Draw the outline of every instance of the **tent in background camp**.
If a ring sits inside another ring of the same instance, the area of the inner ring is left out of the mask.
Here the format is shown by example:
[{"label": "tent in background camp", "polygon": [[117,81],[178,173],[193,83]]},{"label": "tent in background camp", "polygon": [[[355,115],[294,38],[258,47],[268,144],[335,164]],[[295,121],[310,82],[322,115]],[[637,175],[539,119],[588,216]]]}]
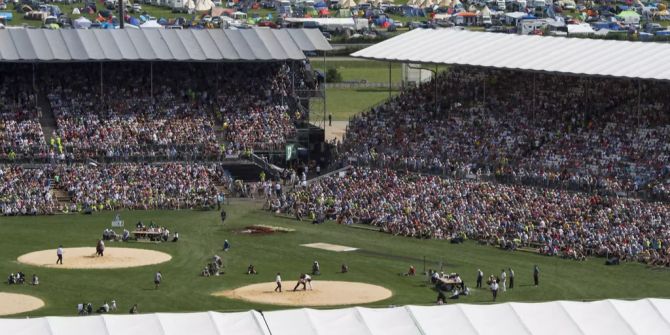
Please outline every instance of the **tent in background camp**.
[{"label": "tent in background camp", "polygon": [[431,8],[435,5],[434,4],[433,0],[424,0],[419,7],[422,8]]},{"label": "tent in background camp", "polygon": [[628,11],[623,11],[616,16],[616,17],[622,21],[627,24],[639,24],[640,20],[640,15],[636,12],[632,10],[626,10]]},{"label": "tent in background camp", "polygon": [[195,10],[196,6],[194,0],[188,0],[185,5],[184,7],[188,10],[189,13],[191,13]]},{"label": "tent in background camp", "polygon": [[81,15],[79,8],[77,8],[75,7],[72,11],[72,13],[70,14],[75,15]]},{"label": "tent in background camp", "polygon": [[215,6],[212,0],[196,0],[195,3],[195,10],[198,12],[204,12],[209,11]]},{"label": "tent in background camp", "polygon": [[75,29],[87,29],[91,26],[92,22],[88,19],[87,18],[82,16],[82,17],[79,18],[73,21],[73,25]]},{"label": "tent in background camp", "polygon": [[348,9],[356,6],[356,2],[353,0],[344,0],[340,2],[340,8],[344,9]]},{"label": "tent in background camp", "polygon": [[150,20],[140,25],[140,28],[143,29],[155,29],[164,28],[155,20]]},{"label": "tent in background camp", "polygon": [[491,16],[491,12],[487,5],[481,11],[481,13],[480,13],[483,18],[490,18]]}]

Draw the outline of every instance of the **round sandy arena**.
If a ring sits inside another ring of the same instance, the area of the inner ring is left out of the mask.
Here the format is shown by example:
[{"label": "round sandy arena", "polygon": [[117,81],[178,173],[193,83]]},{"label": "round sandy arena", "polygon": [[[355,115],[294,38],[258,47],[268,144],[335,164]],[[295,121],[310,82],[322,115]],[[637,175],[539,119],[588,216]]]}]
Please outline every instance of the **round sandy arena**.
[{"label": "round sandy arena", "polygon": [[320,281],[316,280],[312,282],[313,291],[303,291],[301,286],[299,291],[291,291],[297,282],[291,281],[283,282],[283,292],[279,293],[273,291],[276,286],[275,282],[255,284],[242,287],[232,290],[222,291],[214,293],[215,296],[221,296],[234,299],[239,299],[259,303],[292,306],[326,306],[360,304],[375,302],[392,297],[392,292],[384,287],[370,284],[355,282],[329,281]]},{"label": "round sandy arena", "polygon": [[3,316],[15,314],[22,313],[38,309],[44,306],[46,304],[40,299],[29,295],[10,293],[0,292],[0,316]]},{"label": "round sandy arena", "polygon": [[96,256],[96,251],[95,247],[80,247],[78,248],[64,248],[63,259],[63,264],[56,264],[57,257],[55,249],[32,252],[18,257],[18,262],[36,266],[54,268],[77,269],[107,269],[136,267],[157,264],[169,261],[172,257],[169,254],[157,251],[132,248],[123,248],[105,247],[104,256],[100,257]]}]

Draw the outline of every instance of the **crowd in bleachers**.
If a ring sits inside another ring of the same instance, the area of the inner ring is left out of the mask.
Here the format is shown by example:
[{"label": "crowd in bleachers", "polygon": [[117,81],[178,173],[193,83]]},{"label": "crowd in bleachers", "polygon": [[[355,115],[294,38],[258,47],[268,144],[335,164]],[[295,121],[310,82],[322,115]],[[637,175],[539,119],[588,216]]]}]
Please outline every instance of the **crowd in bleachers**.
[{"label": "crowd in bleachers", "polygon": [[[235,64],[178,64],[161,62],[151,65],[142,63],[76,64],[64,64],[58,67],[37,66],[35,70],[27,67],[20,76],[10,67],[0,67],[4,80],[0,87],[0,119],[1,159],[9,160],[26,158],[50,161],[85,161],[89,159],[103,159],[107,161],[146,160],[187,160],[208,159],[252,149],[281,148],[296,132],[296,124],[308,118],[298,110],[293,88],[294,80],[304,84],[304,64],[296,63],[294,67],[279,63]],[[49,108],[56,118],[56,129],[45,137],[39,122],[42,112],[40,106]],[[37,95],[44,95],[46,104],[39,105]],[[65,77],[64,72],[74,74]]]},{"label": "crowd in bleachers", "polygon": [[364,223],[377,226],[384,232],[412,237],[462,240],[468,238],[510,249],[532,246],[538,248],[540,253],[581,260],[588,256],[616,256],[624,260],[637,260],[656,265],[670,266],[670,206],[664,203],[651,203],[636,199],[594,195],[585,193],[474,180],[466,180],[398,172],[388,169],[356,168],[345,177],[329,176],[287,195],[280,195],[272,200],[276,210],[294,214],[298,217],[309,217],[317,223],[320,218],[331,219],[343,224]]},{"label": "crowd in bleachers", "polygon": [[581,78],[539,74],[520,75],[512,71],[454,67],[439,76],[436,100],[434,81],[407,91],[355,119],[349,126],[341,157],[366,163],[447,174],[486,172],[520,181],[572,186],[580,189],[599,190],[610,193],[652,191],[659,196],[667,196],[667,182],[670,171],[668,160],[670,151],[670,103],[664,93],[669,88],[667,83],[643,83],[622,79]]},{"label": "crowd in bleachers", "polygon": [[31,215],[53,213],[57,206],[50,189],[50,175],[45,169],[30,169],[19,166],[7,165],[0,165],[0,215]]},{"label": "crowd in bleachers", "polygon": [[[10,70],[5,68],[0,68],[0,76],[2,80],[0,87],[0,159],[7,158],[19,158],[31,155],[38,155],[42,152],[45,142],[39,122],[38,117],[41,112],[36,103],[36,98],[26,77],[18,76]],[[26,66],[16,65],[17,69],[24,69]]]},{"label": "crowd in bleachers", "polygon": [[[193,209],[215,207],[220,194],[231,187],[232,180],[230,175],[221,164],[211,163],[165,163],[153,164],[131,163],[115,163],[97,166],[88,164],[38,166],[29,168],[12,165],[0,165],[0,212],[4,215],[26,215],[49,214],[61,212],[79,212],[87,210],[151,209]],[[63,190],[69,200],[60,206],[52,193],[53,188]]]}]

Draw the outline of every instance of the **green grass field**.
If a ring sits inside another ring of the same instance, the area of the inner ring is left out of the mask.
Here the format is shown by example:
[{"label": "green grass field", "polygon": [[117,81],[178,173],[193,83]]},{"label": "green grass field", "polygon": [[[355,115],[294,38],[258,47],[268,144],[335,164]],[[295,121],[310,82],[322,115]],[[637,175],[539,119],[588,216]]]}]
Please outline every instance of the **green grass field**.
[{"label": "green grass field", "polygon": [[[109,226],[114,213],[104,212],[88,216],[73,215],[0,218],[0,275],[6,276],[11,272],[24,271],[29,277],[35,272],[40,278],[41,286],[2,284],[1,291],[28,294],[42,298],[47,303],[44,308],[24,314],[32,316],[59,315],[76,315],[76,303],[91,302],[97,308],[104,300],[116,299],[120,313],[126,313],[133,303],[138,303],[141,313],[177,311],[279,309],[279,306],[265,306],[210,296],[212,292],[239,287],[252,283],[273,281],[275,272],[281,272],[288,287],[300,272],[310,272],[312,261],[316,259],[321,263],[322,275],[315,278],[315,286],[321,280],[359,281],[381,285],[393,291],[394,297],[371,306],[415,304],[431,304],[436,296],[424,276],[408,277],[400,275],[412,264],[421,272],[426,257],[426,268],[435,268],[443,261],[445,272],[459,272],[469,286],[474,288],[475,270],[480,267],[487,276],[511,266],[517,274],[517,287],[499,296],[498,302],[512,301],[583,300],[615,298],[670,297],[667,287],[668,271],[648,268],[635,263],[612,267],[603,266],[603,259],[591,259],[582,263],[520,252],[509,252],[469,242],[456,246],[445,241],[411,239],[329,223],[314,225],[272,215],[260,209],[260,204],[234,200],[227,208],[229,218],[224,227],[219,223],[217,211],[137,211],[120,213],[129,227],[139,220],[152,221],[180,232],[179,243],[119,243],[126,247],[153,249],[170,253],[174,259],[164,264],[134,268],[109,270],[72,270],[39,268],[17,263],[17,257],[27,252],[55,248],[60,244],[64,245],[67,259],[67,247],[94,246],[103,229]],[[251,236],[235,232],[249,224],[267,224],[293,228],[295,232]],[[198,273],[215,252],[224,258],[226,274],[219,277],[201,278]],[[310,242],[326,242],[361,248],[355,252],[339,253],[298,246]],[[489,303],[491,299],[488,290],[473,289],[473,294],[458,302],[464,303]],[[541,269],[540,287],[532,287],[532,267],[536,263]],[[164,281],[159,290],[153,289],[152,276],[159,269],[164,275]],[[246,267],[251,263],[255,264],[259,272],[256,276],[245,275]],[[232,242],[232,249],[225,253],[221,250],[224,238]],[[349,264],[350,273],[338,274],[340,263]]]},{"label": "green grass field", "polygon": [[[326,66],[328,69],[333,68],[337,69],[342,76],[342,81],[354,81],[359,82],[363,80],[376,83],[389,83],[389,63],[377,61],[359,60],[330,60],[326,59]],[[392,63],[391,70],[391,82],[396,83],[401,81],[401,63]],[[322,58],[311,58],[310,61],[313,67],[324,72],[324,63]]]},{"label": "green grass field", "polygon": [[[327,111],[333,115],[333,121],[347,121],[350,117],[366,110],[388,99],[389,93],[387,88],[329,88],[327,91]],[[312,115],[318,119],[323,117],[323,113],[320,111]],[[399,93],[394,89],[392,95]]]}]

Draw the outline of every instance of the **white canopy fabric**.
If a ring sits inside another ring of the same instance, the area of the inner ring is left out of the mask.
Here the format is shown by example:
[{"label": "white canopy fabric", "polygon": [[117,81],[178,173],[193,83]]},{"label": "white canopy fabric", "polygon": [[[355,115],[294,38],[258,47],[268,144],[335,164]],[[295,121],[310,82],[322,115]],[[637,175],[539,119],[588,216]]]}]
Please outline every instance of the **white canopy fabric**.
[{"label": "white canopy fabric", "polygon": [[568,34],[592,34],[595,32],[592,28],[588,23],[582,23],[578,24],[573,24],[567,25]]},{"label": "white canopy fabric", "polygon": [[481,14],[481,16],[484,17],[491,17],[491,12],[488,6],[486,6],[482,9]]},{"label": "white canopy fabric", "polygon": [[140,28],[143,29],[157,29],[164,28],[155,20],[150,20],[140,25]]},{"label": "white canopy fabric", "polygon": [[87,335],[96,334],[119,335],[181,335],[185,334],[210,335],[228,334],[251,335],[270,335],[261,315],[253,310],[248,312],[232,313],[205,312],[199,313],[168,313],[129,315],[102,315],[86,317],[52,317],[29,319],[0,319],[0,328],[4,334],[21,335]]},{"label": "white canopy fabric", "polygon": [[[387,61],[414,63],[460,65],[582,75],[589,76],[603,76],[660,80],[670,80],[670,70],[666,60],[670,58],[670,45],[663,43],[653,43],[540,36],[461,31],[449,29],[415,29],[354,53],[353,57]],[[655,55],[645,58],[645,62],[629,62],[640,55]],[[525,57],[517,57],[522,51]]]},{"label": "white canopy fabric", "polygon": [[188,0],[185,5],[185,9],[186,8],[189,10],[194,10],[196,8],[195,4],[193,0]]},{"label": "white canopy fabric", "polygon": [[88,19],[87,18],[82,16],[82,17],[79,18],[73,21],[74,28],[79,29],[88,29],[92,24],[92,22]]},{"label": "white canopy fabric", "polygon": [[356,4],[354,0],[343,0],[340,4],[340,8],[346,9],[351,8],[356,6]]},{"label": "white canopy fabric", "polygon": [[195,3],[195,10],[199,12],[202,12],[211,10],[215,6],[212,0],[196,0]]},{"label": "white canopy fabric", "polygon": [[558,301],[539,303],[509,303],[486,305],[452,304],[437,306],[410,306],[376,309],[357,307],[329,310],[299,309],[267,312],[263,313],[253,311],[234,313],[205,312],[176,314],[166,313],[135,315],[101,315],[85,317],[53,317],[26,319],[0,319],[0,328],[4,334],[21,335],[84,335],[95,334],[118,335],[175,335],[180,334],[217,335],[221,334],[250,335],[293,335],[297,334],[334,335],[421,335],[426,334],[491,335],[509,334],[522,335],[540,334],[553,335],[666,335],[670,333],[670,299],[643,299],[635,301],[607,300],[591,302]]}]

